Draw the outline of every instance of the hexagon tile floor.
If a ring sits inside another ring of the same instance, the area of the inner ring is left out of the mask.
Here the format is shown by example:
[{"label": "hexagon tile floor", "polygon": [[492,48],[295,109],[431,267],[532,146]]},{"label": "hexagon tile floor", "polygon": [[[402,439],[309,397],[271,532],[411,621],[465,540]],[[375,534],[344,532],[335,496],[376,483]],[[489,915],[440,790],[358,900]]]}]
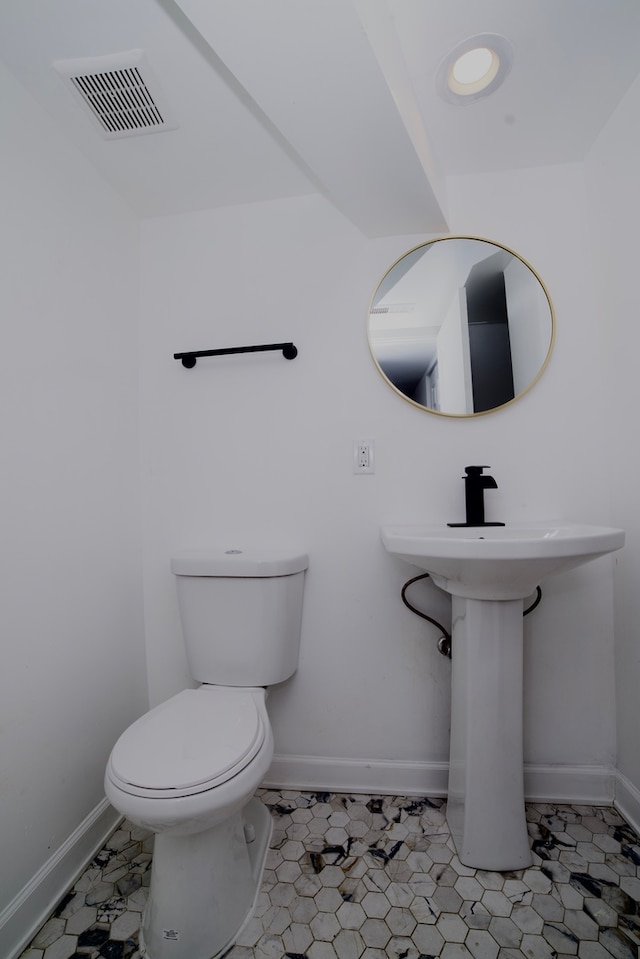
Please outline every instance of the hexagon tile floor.
[{"label": "hexagon tile floor", "polygon": [[[255,914],[226,955],[227,959],[501,959],[565,959],[638,959],[640,936],[640,839],[613,808],[571,805],[527,804],[534,863],[530,868],[508,874],[469,869],[458,862],[446,822],[444,800],[306,792],[260,790],[260,795],[274,816],[274,831]],[[138,930],[150,873],[153,837],[125,822],[107,843],[32,942],[20,959],[139,959]]]}]

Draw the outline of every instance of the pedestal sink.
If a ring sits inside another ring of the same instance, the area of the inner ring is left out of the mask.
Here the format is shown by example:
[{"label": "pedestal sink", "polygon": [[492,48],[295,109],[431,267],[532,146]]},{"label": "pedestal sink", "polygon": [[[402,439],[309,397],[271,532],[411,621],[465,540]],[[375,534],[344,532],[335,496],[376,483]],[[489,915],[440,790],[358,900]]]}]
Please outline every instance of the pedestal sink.
[{"label": "pedestal sink", "polygon": [[523,600],[532,594],[541,581],[623,547],[624,531],[613,528],[576,524],[527,523],[500,527],[449,527],[445,525],[382,526],[382,543],[391,554],[429,573],[435,584],[452,595],[452,712],[447,816],[460,861],[470,867],[501,871],[525,868],[531,861],[524,806],[522,712],[523,673]]}]

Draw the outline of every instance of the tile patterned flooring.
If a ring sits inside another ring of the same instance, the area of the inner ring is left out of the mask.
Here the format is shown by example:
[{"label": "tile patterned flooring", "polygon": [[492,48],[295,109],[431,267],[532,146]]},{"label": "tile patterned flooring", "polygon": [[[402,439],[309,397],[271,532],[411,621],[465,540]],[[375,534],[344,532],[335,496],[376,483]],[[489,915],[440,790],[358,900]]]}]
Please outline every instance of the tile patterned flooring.
[{"label": "tile patterned flooring", "polygon": [[[444,814],[444,800],[417,798],[263,790],[258,793],[273,813],[274,831],[255,913],[225,959],[552,959],[637,959],[640,942],[640,839],[612,807],[528,803],[527,810],[534,863],[529,869],[505,874],[465,868],[457,859]],[[125,822],[107,843],[32,942],[20,959],[139,959],[138,931],[150,875],[153,836]]]}]

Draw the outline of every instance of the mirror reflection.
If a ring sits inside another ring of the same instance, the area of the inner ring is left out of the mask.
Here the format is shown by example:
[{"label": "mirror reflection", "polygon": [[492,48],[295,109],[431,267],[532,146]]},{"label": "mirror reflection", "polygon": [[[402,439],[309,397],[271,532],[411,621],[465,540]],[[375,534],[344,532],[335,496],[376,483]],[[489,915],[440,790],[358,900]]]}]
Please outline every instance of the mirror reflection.
[{"label": "mirror reflection", "polygon": [[546,289],[532,267],[512,251],[500,244],[472,237],[452,236],[424,243],[405,254],[386,272],[373,297],[369,311],[368,330],[370,348],[378,368],[391,386],[413,404],[444,415],[463,416],[486,413],[511,402],[533,385],[544,369],[550,355],[554,333],[553,311]]}]

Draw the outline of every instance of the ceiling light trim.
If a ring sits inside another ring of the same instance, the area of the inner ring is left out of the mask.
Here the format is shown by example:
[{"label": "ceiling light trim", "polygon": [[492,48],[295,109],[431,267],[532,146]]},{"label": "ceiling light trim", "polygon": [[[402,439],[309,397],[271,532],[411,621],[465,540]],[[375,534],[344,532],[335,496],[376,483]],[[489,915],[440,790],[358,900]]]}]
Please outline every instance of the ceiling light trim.
[{"label": "ceiling light trim", "polygon": [[[511,70],[513,59],[513,50],[509,41],[501,35],[487,33],[469,37],[455,46],[440,63],[436,76],[436,87],[439,94],[445,101],[456,105],[469,104],[494,93],[504,82]],[[460,83],[455,79],[453,71],[458,60],[470,51],[485,48],[492,52],[493,58],[488,74],[472,83]]]}]

